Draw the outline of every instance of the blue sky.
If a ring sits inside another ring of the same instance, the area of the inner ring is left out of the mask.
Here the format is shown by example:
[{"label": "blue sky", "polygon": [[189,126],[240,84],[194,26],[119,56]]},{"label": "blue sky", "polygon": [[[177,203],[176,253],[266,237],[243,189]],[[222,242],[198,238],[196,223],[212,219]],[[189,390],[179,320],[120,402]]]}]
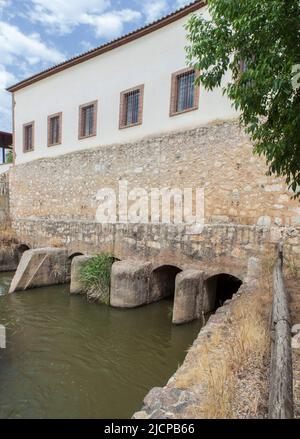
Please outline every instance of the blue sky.
[{"label": "blue sky", "polygon": [[125,34],[193,1],[191,0],[24,0],[0,0],[0,130],[11,130],[11,98],[9,93],[5,92],[5,88],[25,78],[50,66]]}]

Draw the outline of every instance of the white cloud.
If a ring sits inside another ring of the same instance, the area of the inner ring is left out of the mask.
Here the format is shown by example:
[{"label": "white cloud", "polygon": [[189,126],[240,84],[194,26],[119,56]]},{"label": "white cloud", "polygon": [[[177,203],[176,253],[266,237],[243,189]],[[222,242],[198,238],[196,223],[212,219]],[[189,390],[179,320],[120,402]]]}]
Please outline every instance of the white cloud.
[{"label": "white cloud", "polygon": [[141,18],[140,12],[129,9],[122,9],[124,10],[107,12],[103,14],[99,15],[87,15],[82,18],[82,23],[90,25],[94,27],[94,30],[97,37],[109,38],[113,38],[119,36],[123,33],[124,29],[124,24],[130,22],[137,20]]},{"label": "white cloud", "polygon": [[5,91],[6,88],[22,78],[16,77],[10,72],[12,69],[17,70],[20,75],[28,76],[34,73],[33,66],[38,65],[38,69],[46,66],[50,63],[58,63],[64,59],[63,54],[56,49],[48,46],[43,42],[38,34],[25,35],[19,28],[8,23],[0,21],[0,111],[1,116],[0,121],[0,129],[8,130],[11,129],[11,99],[10,94]]},{"label": "white cloud", "polygon": [[8,72],[3,65],[0,65],[0,105],[1,109],[0,114],[0,130],[11,131],[11,97],[9,93],[5,91],[8,86],[15,81],[14,75]]},{"label": "white cloud", "polygon": [[0,61],[5,64],[11,64],[15,59],[15,57],[25,58],[31,65],[39,63],[57,63],[63,60],[64,58],[61,52],[54,48],[47,46],[41,39],[39,35],[35,33],[30,35],[26,35],[20,31],[17,27],[2,21],[0,21],[0,49],[1,57]]},{"label": "white cloud", "polygon": [[70,33],[74,28],[82,22],[82,18],[87,15],[91,15],[103,13],[110,5],[110,0],[74,0],[70,1],[54,0],[31,0],[33,8],[30,7],[30,18],[34,21],[41,22],[43,25],[55,28],[62,34]]},{"label": "white cloud", "polygon": [[33,7],[29,12],[30,19],[35,22],[39,22],[50,30],[56,29],[61,35],[71,33],[78,25],[88,25],[92,27],[97,37],[111,38],[119,36],[123,31],[125,23],[140,19],[141,15],[139,12],[131,9],[109,10],[111,4],[111,0],[73,0],[72,2],[59,0],[31,0]]},{"label": "white cloud", "polygon": [[161,17],[164,13],[166,13],[168,9],[168,5],[166,0],[146,0],[148,1],[144,1],[143,10],[144,13],[146,17],[147,22],[151,22],[156,20]]},{"label": "white cloud", "polygon": [[180,8],[187,5],[188,4],[192,3],[192,0],[178,0],[176,1],[176,5],[179,9]]},{"label": "white cloud", "polygon": [[9,2],[9,0],[0,0],[0,10],[7,6]]}]

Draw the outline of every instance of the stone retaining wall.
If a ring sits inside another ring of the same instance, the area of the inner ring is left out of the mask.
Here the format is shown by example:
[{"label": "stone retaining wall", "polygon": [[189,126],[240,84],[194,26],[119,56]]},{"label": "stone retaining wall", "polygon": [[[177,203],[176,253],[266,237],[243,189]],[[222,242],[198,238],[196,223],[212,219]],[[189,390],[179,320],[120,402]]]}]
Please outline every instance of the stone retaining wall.
[{"label": "stone retaining wall", "polygon": [[241,225],[292,226],[300,226],[300,210],[299,203],[290,199],[291,194],[286,188],[283,181],[265,175],[267,170],[264,159],[253,155],[252,146],[247,136],[236,122],[217,122],[196,129],[157,137],[143,139],[132,144],[118,144],[88,149],[54,158],[46,158],[13,167],[10,171],[10,192],[11,214],[15,221],[22,218],[44,218],[59,221],[73,220],[95,222],[98,205],[97,194],[100,189],[107,188],[118,190],[119,182],[128,181],[128,190],[135,188],[156,189],[169,188],[205,188],[205,223],[232,223]]}]

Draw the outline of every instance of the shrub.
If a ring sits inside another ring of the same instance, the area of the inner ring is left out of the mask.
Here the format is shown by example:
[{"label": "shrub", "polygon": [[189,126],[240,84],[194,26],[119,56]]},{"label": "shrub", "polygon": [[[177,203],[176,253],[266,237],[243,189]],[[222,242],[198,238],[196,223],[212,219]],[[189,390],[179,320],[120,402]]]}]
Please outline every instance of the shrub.
[{"label": "shrub", "polygon": [[5,163],[8,164],[9,164],[13,163],[13,153],[11,149],[6,155]]},{"label": "shrub", "polygon": [[104,304],[108,305],[110,297],[110,280],[112,264],[114,263],[115,259],[112,255],[108,254],[100,254],[93,257],[86,262],[82,267],[80,271],[80,277],[81,281],[84,285],[87,296],[89,301],[97,301]]}]

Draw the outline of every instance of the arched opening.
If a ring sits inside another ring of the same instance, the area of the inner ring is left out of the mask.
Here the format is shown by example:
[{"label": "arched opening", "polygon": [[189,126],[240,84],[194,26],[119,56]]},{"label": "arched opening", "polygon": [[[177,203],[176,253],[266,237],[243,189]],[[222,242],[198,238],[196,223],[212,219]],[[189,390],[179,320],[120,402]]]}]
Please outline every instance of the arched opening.
[{"label": "arched opening", "polygon": [[16,254],[18,262],[20,262],[21,259],[24,252],[31,249],[30,248],[29,246],[25,244],[23,244],[19,245],[16,249]]},{"label": "arched opening", "polygon": [[223,305],[225,301],[232,298],[235,293],[239,290],[243,282],[236,277],[226,273],[222,273],[214,276],[206,280],[205,285],[204,306],[204,313],[210,313],[216,311],[216,309]]},{"label": "arched opening", "polygon": [[72,261],[75,257],[80,256],[84,256],[84,254],[79,252],[75,252],[77,253],[74,253],[69,256],[69,260]]},{"label": "arched opening", "polygon": [[175,266],[169,265],[165,265],[160,267],[159,267],[152,272],[150,293],[151,295],[151,302],[160,300],[169,297],[173,297],[175,292],[175,282],[177,274],[183,270]]}]

